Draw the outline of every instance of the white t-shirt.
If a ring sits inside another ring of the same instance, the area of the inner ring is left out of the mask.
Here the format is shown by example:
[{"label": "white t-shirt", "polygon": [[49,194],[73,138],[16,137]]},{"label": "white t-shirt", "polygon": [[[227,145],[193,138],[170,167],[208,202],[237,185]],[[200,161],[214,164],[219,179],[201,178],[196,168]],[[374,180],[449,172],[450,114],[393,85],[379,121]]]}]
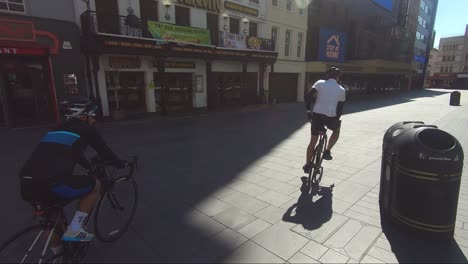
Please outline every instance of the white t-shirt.
[{"label": "white t-shirt", "polygon": [[316,113],[325,115],[329,117],[334,117],[337,115],[336,110],[338,102],[343,102],[346,100],[345,95],[345,89],[337,83],[337,81],[333,79],[327,80],[320,80],[315,83],[311,88],[317,90],[317,95],[313,109],[313,112]]}]

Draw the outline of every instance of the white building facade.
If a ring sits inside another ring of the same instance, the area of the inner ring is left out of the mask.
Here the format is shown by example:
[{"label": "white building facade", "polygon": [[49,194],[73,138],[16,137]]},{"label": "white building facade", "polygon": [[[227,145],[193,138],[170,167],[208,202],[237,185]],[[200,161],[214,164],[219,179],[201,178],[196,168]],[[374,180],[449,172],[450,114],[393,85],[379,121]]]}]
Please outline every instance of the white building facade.
[{"label": "white building facade", "polygon": [[305,61],[305,53],[308,15],[307,6],[308,0],[297,1],[289,0],[274,0],[268,1],[266,21],[266,38],[272,39],[276,50],[278,54],[278,59],[276,63],[273,67],[268,69],[268,75],[269,89],[268,96],[270,102],[290,102],[303,101],[307,63]]},{"label": "white building facade", "polygon": [[268,36],[268,27],[266,21],[267,1],[249,0],[205,0],[201,1],[187,0],[89,0],[89,6],[78,0],[75,3],[83,36],[82,41],[87,60],[89,85],[93,87],[93,94],[101,103],[103,115],[117,118],[123,114],[128,115],[152,112],[166,114],[203,108],[218,108],[250,104],[264,101],[263,91],[265,87],[267,66],[275,63],[277,55]]}]

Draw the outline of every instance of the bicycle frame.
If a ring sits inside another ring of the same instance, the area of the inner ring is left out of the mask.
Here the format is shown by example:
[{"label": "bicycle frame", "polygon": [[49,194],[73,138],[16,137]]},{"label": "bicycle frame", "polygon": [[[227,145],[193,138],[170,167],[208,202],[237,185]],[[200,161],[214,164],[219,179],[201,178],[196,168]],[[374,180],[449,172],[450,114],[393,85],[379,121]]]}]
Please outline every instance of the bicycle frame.
[{"label": "bicycle frame", "polygon": [[[54,224],[45,211],[41,210],[39,206],[36,206],[36,210],[35,215],[45,215],[43,220],[40,221],[47,227],[41,230],[37,236],[36,236],[28,250],[23,258],[20,263],[24,263],[44,232],[49,232],[46,242],[42,250],[40,258],[38,262],[40,264],[44,261],[44,258],[52,238],[60,222],[66,226],[66,218],[65,218],[62,210],[60,210]],[[53,259],[54,259],[61,256],[54,256]]]},{"label": "bicycle frame", "polygon": [[[317,184],[320,182],[321,178],[321,174],[323,173],[323,169],[321,166],[323,159],[322,155],[324,150],[327,148],[327,136],[326,131],[324,132],[320,132],[319,135],[318,143],[315,147],[314,150],[314,154],[311,161],[313,166],[312,167],[309,174],[309,189],[312,188],[312,184]],[[316,178],[319,173],[320,177],[317,181],[317,178]]]}]

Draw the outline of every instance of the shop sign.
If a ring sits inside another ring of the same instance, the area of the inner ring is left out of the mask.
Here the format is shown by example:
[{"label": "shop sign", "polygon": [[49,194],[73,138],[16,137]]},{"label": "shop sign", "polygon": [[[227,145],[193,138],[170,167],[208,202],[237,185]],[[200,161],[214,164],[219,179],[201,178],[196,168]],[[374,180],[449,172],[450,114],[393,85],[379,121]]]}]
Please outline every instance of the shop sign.
[{"label": "shop sign", "polygon": [[232,11],[241,13],[257,17],[258,15],[259,17],[259,10],[257,9],[252,8],[235,3],[227,1],[224,2],[224,7],[226,10],[230,10]]},{"label": "shop sign", "polygon": [[221,8],[221,0],[177,0],[177,4],[194,7],[207,10],[216,12],[220,12]]},{"label": "shop sign", "polygon": [[135,48],[154,49],[163,49],[163,46],[158,45],[154,44],[143,43],[126,41],[104,41],[104,45],[107,46],[121,47],[130,48]]},{"label": "shop sign", "polygon": [[244,35],[236,34],[225,32],[220,32],[221,35],[223,47],[228,48],[241,49],[245,49],[247,48],[246,43],[246,36]]},{"label": "shop sign", "polygon": [[321,28],[320,31],[319,54],[319,60],[323,61],[344,62],[347,36],[346,33],[333,30],[325,28]]},{"label": "shop sign", "polygon": [[[165,68],[169,68],[186,69],[192,69],[196,68],[196,64],[194,62],[178,61],[165,61],[164,64]],[[156,60],[153,60],[153,65],[154,67],[158,67],[158,64]]]},{"label": "shop sign", "polygon": [[205,29],[196,28],[180,26],[148,20],[148,30],[151,34],[154,39],[162,40],[167,41],[173,41],[190,43],[199,44],[211,45],[211,41],[210,34],[209,30]]},{"label": "shop sign", "polygon": [[141,66],[141,61],[139,57],[126,57],[110,56],[109,59],[109,64],[111,68],[140,68]]},{"label": "shop sign", "polygon": [[0,55],[34,55],[39,56],[48,54],[48,49],[46,48],[26,47],[14,46],[0,46]]},{"label": "shop sign", "polygon": [[0,40],[5,40],[26,41],[30,41],[35,42],[35,32],[34,25],[31,21],[8,20],[4,19],[0,19]]}]

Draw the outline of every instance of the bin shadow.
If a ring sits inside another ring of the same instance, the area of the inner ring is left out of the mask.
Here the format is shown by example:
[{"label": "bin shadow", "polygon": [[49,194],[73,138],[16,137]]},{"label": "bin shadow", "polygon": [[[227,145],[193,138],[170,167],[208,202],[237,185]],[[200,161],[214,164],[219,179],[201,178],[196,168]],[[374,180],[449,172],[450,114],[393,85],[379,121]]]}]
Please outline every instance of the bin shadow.
[{"label": "bin shadow", "polygon": [[303,179],[303,183],[301,187],[301,194],[296,203],[289,208],[284,214],[282,220],[284,221],[302,225],[305,230],[316,230],[331,219],[333,213],[332,208],[332,195],[333,187],[320,187],[318,191],[309,192],[305,181]]},{"label": "bin shadow", "polygon": [[391,248],[399,263],[468,263],[467,259],[454,239],[446,240],[437,240],[417,235],[401,229],[385,220],[382,219],[382,228],[391,246]]}]

